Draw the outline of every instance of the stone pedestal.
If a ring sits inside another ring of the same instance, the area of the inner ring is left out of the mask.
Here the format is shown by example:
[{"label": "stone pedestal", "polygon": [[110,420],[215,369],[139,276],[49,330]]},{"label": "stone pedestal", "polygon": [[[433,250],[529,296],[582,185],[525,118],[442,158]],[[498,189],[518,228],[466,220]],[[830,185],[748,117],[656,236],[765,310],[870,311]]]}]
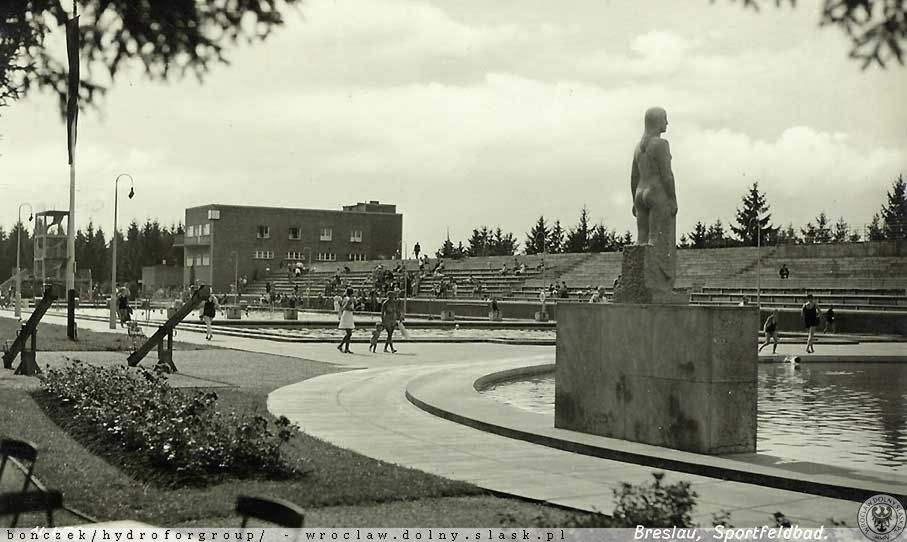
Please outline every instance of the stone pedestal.
[{"label": "stone pedestal", "polygon": [[611,303],[664,304],[687,304],[690,296],[673,292],[674,277],[676,273],[674,260],[664,261],[668,256],[658,254],[652,245],[628,245],[623,248],[623,253],[621,278],[614,291]]},{"label": "stone pedestal", "polygon": [[756,451],[757,355],[754,335],[759,325],[757,308],[753,307],[718,307],[618,304],[564,304],[558,305],[556,367],[555,427],[700,453],[717,454]]},{"label": "stone pedestal", "polygon": [[440,319],[443,321],[450,321],[455,320],[455,315],[454,311],[447,309],[441,311],[440,315]]},{"label": "stone pedestal", "polygon": [[549,320],[549,316],[548,311],[544,310],[542,311],[538,311],[534,313],[534,317],[535,321],[540,322],[546,322]]},{"label": "stone pedestal", "polygon": [[297,309],[293,308],[285,308],[283,311],[284,320],[298,320],[298,313]]},{"label": "stone pedestal", "polygon": [[241,319],[242,315],[242,311],[240,307],[235,306],[231,306],[226,308],[226,317],[229,319]]}]

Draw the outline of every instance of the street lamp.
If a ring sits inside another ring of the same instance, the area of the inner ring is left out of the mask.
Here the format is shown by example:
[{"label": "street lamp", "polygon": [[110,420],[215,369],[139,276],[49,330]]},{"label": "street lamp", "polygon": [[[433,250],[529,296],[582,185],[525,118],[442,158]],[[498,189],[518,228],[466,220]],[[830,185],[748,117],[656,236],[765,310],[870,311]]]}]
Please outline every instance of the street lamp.
[{"label": "street lamp", "polygon": [[134,195],[134,181],[130,174],[122,173],[116,177],[115,182],[114,224],[113,224],[112,257],[111,290],[109,326],[110,329],[116,329],[117,319],[116,309],[117,297],[117,222],[118,198],[118,182],[121,177],[125,176],[130,179],[130,191],[127,198],[132,199]]},{"label": "street lamp", "polygon": [[761,238],[762,234],[761,225],[761,217],[758,215],[751,220],[756,223],[757,231],[757,264],[756,268],[757,274],[757,307],[761,312]]},{"label": "street lamp", "polygon": [[239,285],[238,278],[238,255],[237,251],[231,251],[231,256],[233,257],[235,265],[234,290],[234,305],[238,306]]},{"label": "street lamp", "polygon": [[14,314],[16,318],[21,318],[21,280],[20,257],[20,240],[22,227],[21,218],[21,211],[23,206],[28,206],[30,211],[28,221],[31,222],[33,218],[33,210],[31,205],[27,203],[21,203],[18,210],[17,233],[16,266],[16,301]]}]

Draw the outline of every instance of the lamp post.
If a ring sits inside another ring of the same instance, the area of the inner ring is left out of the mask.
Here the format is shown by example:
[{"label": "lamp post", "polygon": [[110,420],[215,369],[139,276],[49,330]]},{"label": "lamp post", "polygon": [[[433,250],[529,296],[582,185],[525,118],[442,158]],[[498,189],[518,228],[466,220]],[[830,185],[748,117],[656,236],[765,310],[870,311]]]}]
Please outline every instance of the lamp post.
[{"label": "lamp post", "polygon": [[[307,274],[312,272],[312,247],[308,246],[303,247],[303,258],[305,259],[307,268]],[[305,294],[304,309],[308,310],[308,298],[310,293],[309,288],[309,284],[310,280],[306,279],[306,289]],[[306,251],[308,251],[308,257],[306,257]]]},{"label": "lamp post", "polygon": [[125,176],[130,179],[130,191],[127,198],[132,199],[134,195],[134,181],[130,174],[122,173],[115,178],[115,194],[112,251],[111,290],[109,325],[109,329],[116,329],[117,317],[116,309],[117,297],[117,222],[118,200],[118,182],[121,177]]},{"label": "lamp post", "polygon": [[761,217],[757,215],[752,221],[755,222],[757,229],[757,264],[756,268],[757,278],[757,307],[761,312],[761,230]]},{"label": "lamp post", "polygon": [[231,256],[233,257],[235,265],[234,290],[234,305],[238,306],[239,285],[238,278],[238,255],[237,251],[231,251]]},{"label": "lamp post", "polygon": [[21,317],[21,279],[20,256],[20,240],[22,227],[21,218],[21,211],[23,206],[28,206],[30,211],[28,219],[30,223],[33,218],[33,211],[32,206],[28,203],[21,203],[18,210],[17,233],[16,266],[16,278],[15,282],[16,288],[16,298],[14,315],[17,319]]}]

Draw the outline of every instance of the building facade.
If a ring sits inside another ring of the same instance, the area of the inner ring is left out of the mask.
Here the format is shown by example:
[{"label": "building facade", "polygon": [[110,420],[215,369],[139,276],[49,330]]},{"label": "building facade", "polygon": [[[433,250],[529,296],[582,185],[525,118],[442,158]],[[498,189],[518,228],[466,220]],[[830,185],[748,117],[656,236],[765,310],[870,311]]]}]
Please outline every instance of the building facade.
[{"label": "building facade", "polygon": [[219,292],[228,292],[236,277],[246,276],[251,282],[271,271],[286,269],[288,265],[302,262],[308,267],[343,266],[345,262],[392,258],[400,252],[402,237],[402,215],[396,212],[396,205],[371,202],[343,206],[341,211],[209,204],[185,209],[185,219],[183,284],[187,285],[196,282],[210,284]]}]

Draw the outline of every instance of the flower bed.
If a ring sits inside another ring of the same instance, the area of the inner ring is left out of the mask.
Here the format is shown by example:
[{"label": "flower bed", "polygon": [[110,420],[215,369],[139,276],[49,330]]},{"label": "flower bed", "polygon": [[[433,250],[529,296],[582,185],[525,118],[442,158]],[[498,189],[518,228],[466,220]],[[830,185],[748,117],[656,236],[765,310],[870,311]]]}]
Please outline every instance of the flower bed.
[{"label": "flower bed", "polygon": [[197,391],[190,393],[172,388],[167,382],[165,375],[140,369],[136,371],[122,366],[107,368],[86,365],[77,361],[71,367],[48,370],[40,376],[43,387],[53,399],[72,411],[74,421],[84,427],[89,427],[105,440],[142,456],[152,467],[177,476],[178,480],[199,482],[219,478],[224,475],[280,477],[300,473],[300,466],[286,459],[281,452],[282,445],[287,444],[299,428],[283,416],[273,422],[263,416],[241,416],[232,411],[222,412],[216,409],[217,393]]}]

